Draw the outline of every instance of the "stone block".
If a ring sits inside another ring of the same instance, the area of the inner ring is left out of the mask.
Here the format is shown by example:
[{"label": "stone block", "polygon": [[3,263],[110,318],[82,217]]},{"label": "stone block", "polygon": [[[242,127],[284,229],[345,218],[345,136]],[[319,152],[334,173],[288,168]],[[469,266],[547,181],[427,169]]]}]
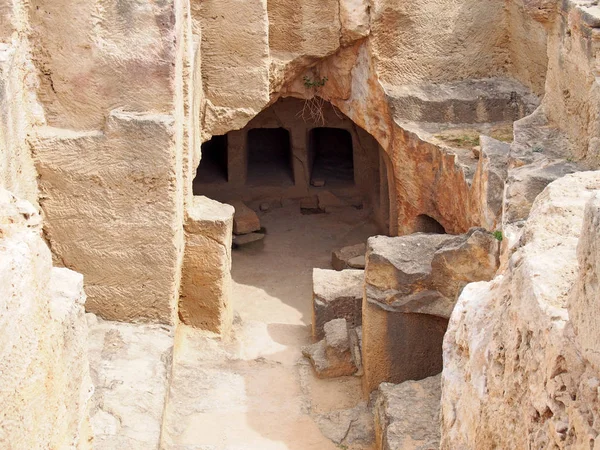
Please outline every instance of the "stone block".
[{"label": "stone block", "polygon": [[318,209],[319,205],[318,198],[314,196],[312,197],[306,197],[301,199],[300,202],[300,208],[303,209],[311,210]]},{"label": "stone block", "polygon": [[339,271],[320,269],[313,269],[313,336],[319,339],[324,337],[324,325],[331,320],[345,318],[351,328],[361,325],[362,320],[362,307],[364,276],[364,272],[359,270],[349,270]]},{"label": "stone block", "polygon": [[176,323],[181,256],[183,250],[181,205],[183,201],[174,167],[177,149],[176,142],[177,128],[173,116],[164,114],[145,114],[120,110],[108,112],[104,131],[77,131],[40,126],[31,145],[39,176],[40,194],[43,198],[44,228],[56,260],[84,275],[86,282],[86,309],[106,319],[171,324]]},{"label": "stone block", "polygon": [[204,197],[194,197],[193,204],[189,207],[185,227],[186,240],[179,305],[179,316],[185,324],[217,333],[226,334],[231,327],[232,313],[230,305],[231,275],[231,253],[233,218],[234,210],[232,206],[220,203]]},{"label": "stone block", "polygon": [[439,448],[440,442],[440,428],[439,424],[441,389],[441,379],[439,375],[419,381],[409,381],[396,385],[388,383],[382,383],[377,391],[374,408],[375,422],[376,446],[377,450],[434,450]]},{"label": "stone block", "polygon": [[366,396],[382,382],[400,383],[412,379],[417,380],[438,374],[442,369],[442,345],[449,318],[458,296],[466,284],[474,281],[489,280],[494,276],[499,264],[499,244],[492,234],[482,229],[472,229],[467,234],[456,236],[418,233],[412,235],[392,238],[381,236],[369,238],[368,245],[362,320],[363,338],[362,360],[365,374],[363,384]]},{"label": "stone block", "polygon": [[303,355],[309,359],[318,378],[333,378],[353,375],[358,370],[354,362],[352,344],[347,323],[345,319],[335,319],[325,324],[324,329],[325,338],[315,344],[302,348]]},{"label": "stone block", "polygon": [[255,212],[241,201],[230,202],[235,209],[233,221],[233,232],[238,235],[248,234],[260,230],[261,227],[259,218]]},{"label": "stone block", "polygon": [[[366,252],[366,243],[362,243],[356,245],[345,247],[339,250],[332,252],[332,267],[336,270],[342,270],[352,268],[350,262],[356,258],[361,256],[364,257]],[[355,263],[356,266],[356,260]]]},{"label": "stone block", "polygon": [[323,191],[318,194],[318,205],[321,210],[325,211],[328,209],[347,206],[348,204],[334,194],[329,191]]}]

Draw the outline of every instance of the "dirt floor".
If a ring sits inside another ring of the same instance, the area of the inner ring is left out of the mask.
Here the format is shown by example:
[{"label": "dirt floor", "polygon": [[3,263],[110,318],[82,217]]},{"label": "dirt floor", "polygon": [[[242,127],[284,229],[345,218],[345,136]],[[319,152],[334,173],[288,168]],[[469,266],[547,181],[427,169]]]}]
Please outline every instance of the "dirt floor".
[{"label": "dirt floor", "polygon": [[331,250],[347,245],[356,244],[377,233],[376,226],[369,221],[370,212],[349,207],[329,214],[302,215],[296,202],[261,214],[261,222],[268,232],[264,242],[233,251],[233,303],[236,315],[233,337],[225,343],[185,326],[178,327],[175,339],[172,376],[162,430],[162,448],[172,450],[255,450],[286,450],[370,449],[373,441],[372,418],[361,395],[359,378],[352,377],[321,381],[315,377],[311,367],[301,355],[301,347],[310,343],[312,267],[330,268]]}]

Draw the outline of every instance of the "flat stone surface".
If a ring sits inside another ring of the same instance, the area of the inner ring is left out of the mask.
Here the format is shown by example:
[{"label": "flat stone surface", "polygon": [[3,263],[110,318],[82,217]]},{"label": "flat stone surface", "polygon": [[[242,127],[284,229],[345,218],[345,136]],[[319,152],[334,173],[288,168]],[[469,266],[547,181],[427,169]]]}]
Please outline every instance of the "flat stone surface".
[{"label": "flat stone surface", "polygon": [[260,230],[261,226],[258,216],[254,211],[241,201],[230,202],[235,209],[233,229],[234,234],[241,235],[251,233]]},{"label": "flat stone surface", "polygon": [[352,246],[344,247],[336,251],[332,252],[332,257],[331,262],[333,269],[338,270],[342,270],[352,268],[349,261],[362,255],[364,258],[366,251],[366,243],[361,243]]},{"label": "flat stone surface", "polygon": [[418,381],[408,381],[398,385],[387,383],[382,383],[377,393],[374,407],[377,438],[382,450],[438,450],[440,443],[440,421],[441,375]]},{"label": "flat stone surface", "polygon": [[350,268],[362,270],[365,269],[366,263],[366,259],[364,254],[355,257],[348,260],[348,264]]},{"label": "flat stone surface", "polygon": [[171,328],[163,326],[127,324],[100,320],[91,315],[89,321],[89,354],[91,374],[95,388],[91,411],[91,423],[94,436],[93,446],[94,450],[113,450],[117,449],[144,450],[159,448],[161,431],[173,345],[173,333]]},{"label": "flat stone surface", "polygon": [[361,324],[364,277],[364,272],[360,270],[347,270],[339,271],[320,269],[313,269],[313,335],[321,339],[324,335],[324,325],[331,320],[343,318],[347,320],[350,327],[355,327]]}]

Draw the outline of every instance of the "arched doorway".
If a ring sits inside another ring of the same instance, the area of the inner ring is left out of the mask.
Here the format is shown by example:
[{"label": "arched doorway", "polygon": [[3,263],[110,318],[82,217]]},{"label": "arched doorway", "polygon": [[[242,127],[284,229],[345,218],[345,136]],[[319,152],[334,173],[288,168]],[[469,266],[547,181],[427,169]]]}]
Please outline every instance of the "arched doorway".
[{"label": "arched doorway", "polygon": [[[249,122],[244,129],[231,131],[224,136],[213,137],[208,143],[203,144],[203,154],[194,184],[194,194],[207,196],[222,202],[244,201],[254,203],[275,198],[302,200],[332,194],[345,203],[372,210],[380,228],[379,233],[390,234],[390,198],[392,193],[387,158],[382,148],[372,136],[327,102],[323,106],[323,123],[306,122],[302,117],[303,101],[295,98],[284,98],[274,103]],[[227,179],[224,183],[224,173]]]}]

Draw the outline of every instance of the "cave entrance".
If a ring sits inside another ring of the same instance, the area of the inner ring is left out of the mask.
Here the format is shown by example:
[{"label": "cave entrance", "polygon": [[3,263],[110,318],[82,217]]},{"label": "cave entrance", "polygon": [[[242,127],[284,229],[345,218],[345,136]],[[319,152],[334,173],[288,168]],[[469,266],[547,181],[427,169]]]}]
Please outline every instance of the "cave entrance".
[{"label": "cave entrance", "polygon": [[197,179],[203,183],[224,183],[228,181],[228,155],[227,150],[228,142],[227,135],[218,135],[201,145],[201,160],[197,172]]},{"label": "cave entrance", "polygon": [[325,127],[320,127],[311,129],[308,143],[309,147],[308,151],[310,160],[312,162],[311,179],[312,184],[319,184],[322,180],[327,186],[334,187],[351,186],[355,184],[354,169],[354,156],[352,138],[351,133],[345,129]]},{"label": "cave entrance", "polygon": [[266,186],[282,186],[294,184],[291,152],[290,135],[287,129],[281,128],[256,128],[248,131],[247,142],[248,161],[247,180],[247,184],[253,186],[261,185]]},{"label": "cave entrance", "polygon": [[229,131],[226,136],[216,136],[202,146],[202,157],[194,184],[194,195],[202,195],[226,203],[241,201],[256,209],[256,205],[277,199],[277,204],[292,201],[313,206],[304,211],[324,211],[334,203],[372,211],[371,217],[380,225],[380,234],[395,234],[397,219],[394,179],[389,158],[375,138],[326,101],[323,105],[323,121],[319,123],[304,120],[301,115],[304,105],[303,100],[282,97],[247,123],[244,128]]},{"label": "cave entrance", "polygon": [[438,221],[431,217],[425,214],[417,216],[415,224],[415,232],[419,232],[437,234],[446,234],[446,230]]}]

